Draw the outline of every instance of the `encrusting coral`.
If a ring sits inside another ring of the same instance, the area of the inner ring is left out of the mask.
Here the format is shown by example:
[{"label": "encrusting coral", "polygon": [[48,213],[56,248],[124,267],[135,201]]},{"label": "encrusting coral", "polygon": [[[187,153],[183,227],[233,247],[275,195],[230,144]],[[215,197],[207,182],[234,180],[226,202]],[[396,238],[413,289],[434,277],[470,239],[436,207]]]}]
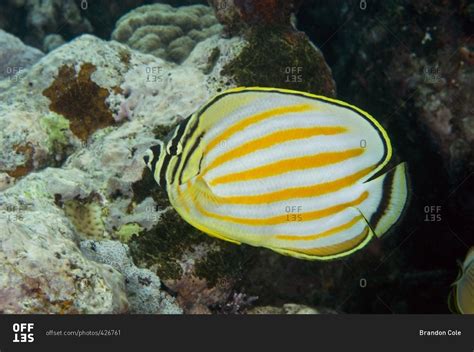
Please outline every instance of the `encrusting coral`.
[{"label": "encrusting coral", "polygon": [[70,145],[69,138],[68,134],[70,134],[70,125],[69,121],[59,114],[52,113],[43,117],[40,121],[40,125],[46,133],[48,137],[46,143],[47,141],[47,146],[50,152],[54,153],[54,156],[57,161],[61,161],[68,152],[68,146]]},{"label": "encrusting coral", "polygon": [[64,209],[65,213],[77,230],[87,238],[100,239],[106,237],[105,229],[102,217],[102,207],[100,203],[100,197],[95,194],[91,194],[87,199],[74,199],[64,202]]},{"label": "encrusting coral", "polygon": [[180,63],[186,59],[197,43],[215,34],[220,33],[222,26],[217,21],[211,10],[208,6],[201,5],[185,6],[177,8],[163,4],[154,4],[139,7],[128,13],[119,20],[112,35],[112,39],[125,43],[132,48],[144,53],[148,53],[169,61]]}]

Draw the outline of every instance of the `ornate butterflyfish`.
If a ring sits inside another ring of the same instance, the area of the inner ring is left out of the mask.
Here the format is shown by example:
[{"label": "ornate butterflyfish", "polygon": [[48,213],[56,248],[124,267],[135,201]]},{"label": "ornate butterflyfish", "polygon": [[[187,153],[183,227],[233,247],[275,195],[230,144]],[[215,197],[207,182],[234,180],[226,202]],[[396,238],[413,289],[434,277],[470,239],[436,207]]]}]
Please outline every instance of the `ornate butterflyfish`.
[{"label": "ornate butterflyfish", "polygon": [[407,202],[408,188],[406,164],[402,163],[387,171],[385,167],[392,156],[391,142],[384,128],[367,112],[339,100],[291,90],[267,88],[235,88],[215,96],[188,118],[182,121],[165,142],[160,142],[147,151],[144,159],[158,184],[166,191],[171,204],[185,221],[208,234],[227,241],[265,247],[282,254],[304,259],[332,259],[350,254],[362,248],[374,238],[381,237],[399,220]]}]

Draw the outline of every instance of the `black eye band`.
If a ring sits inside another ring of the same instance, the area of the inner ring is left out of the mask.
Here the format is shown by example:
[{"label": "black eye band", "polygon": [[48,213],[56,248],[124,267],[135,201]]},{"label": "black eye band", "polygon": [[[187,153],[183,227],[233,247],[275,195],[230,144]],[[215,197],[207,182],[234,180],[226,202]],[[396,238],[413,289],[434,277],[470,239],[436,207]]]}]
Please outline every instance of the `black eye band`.
[{"label": "black eye band", "polygon": [[158,160],[161,152],[161,146],[159,143],[158,145],[152,146],[150,149],[152,150],[154,157],[154,159]]},{"label": "black eye band", "polygon": [[148,155],[144,155],[146,156],[143,156],[143,160],[144,160],[147,165],[149,161],[149,159],[150,159]]},{"label": "black eye band", "polygon": [[171,145],[169,149],[169,154],[172,155],[176,155],[177,151],[177,146],[175,145]]}]

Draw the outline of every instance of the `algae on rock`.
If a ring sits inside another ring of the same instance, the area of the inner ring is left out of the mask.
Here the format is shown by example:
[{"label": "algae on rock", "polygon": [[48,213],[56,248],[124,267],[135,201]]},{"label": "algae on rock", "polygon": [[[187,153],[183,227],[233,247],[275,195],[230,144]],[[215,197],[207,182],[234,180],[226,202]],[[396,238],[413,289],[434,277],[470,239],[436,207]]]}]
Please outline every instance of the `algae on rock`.
[{"label": "algae on rock", "polygon": [[108,90],[101,87],[91,79],[91,75],[96,71],[96,67],[90,63],[84,63],[81,67],[76,76],[75,68],[65,65],[59,68],[57,77],[51,86],[43,91],[43,95],[49,98],[51,102],[49,109],[62,115],[70,121],[70,127],[72,132],[81,140],[86,141],[90,135],[98,129],[113,125],[116,123],[112,115],[105,102],[109,95]]},{"label": "algae on rock", "polygon": [[265,27],[256,27],[246,34],[246,38],[248,42],[237,57],[226,65],[222,70],[222,74],[233,78],[238,86],[258,86],[284,88],[328,96],[335,97],[336,93],[335,83],[332,77],[331,71],[322,54],[309,40],[304,33],[289,31],[285,28]]}]

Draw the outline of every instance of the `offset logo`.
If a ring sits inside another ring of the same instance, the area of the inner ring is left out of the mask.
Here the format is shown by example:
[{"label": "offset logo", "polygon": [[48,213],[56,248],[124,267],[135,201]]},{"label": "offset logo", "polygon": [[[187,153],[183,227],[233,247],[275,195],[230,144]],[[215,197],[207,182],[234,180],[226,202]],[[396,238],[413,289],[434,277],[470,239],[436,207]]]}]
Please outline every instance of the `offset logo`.
[{"label": "offset logo", "polygon": [[13,328],[14,337],[13,338],[13,342],[16,343],[30,343],[34,342],[34,335],[33,331],[34,327],[34,323],[14,323],[12,328]]}]

